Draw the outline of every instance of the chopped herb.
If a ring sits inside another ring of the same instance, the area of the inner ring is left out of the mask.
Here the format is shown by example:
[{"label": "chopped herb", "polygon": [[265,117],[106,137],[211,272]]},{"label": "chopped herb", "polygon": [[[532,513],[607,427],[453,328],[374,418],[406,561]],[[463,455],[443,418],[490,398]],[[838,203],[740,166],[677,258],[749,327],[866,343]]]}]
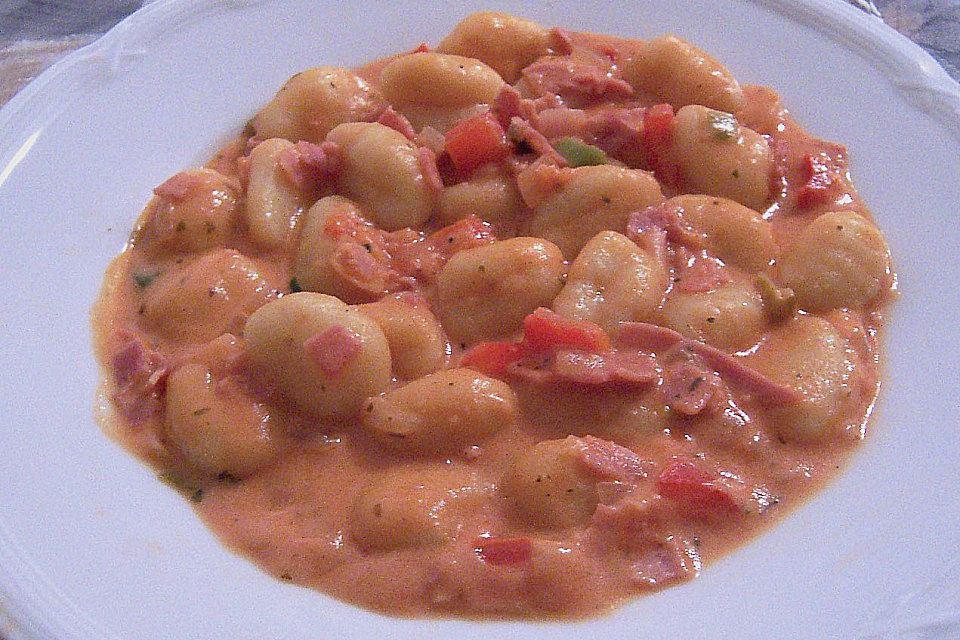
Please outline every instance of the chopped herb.
[{"label": "chopped herb", "polygon": [[190,495],[190,500],[193,502],[198,503],[202,501],[204,494],[203,489],[197,489]]},{"label": "chopped herb", "polygon": [[240,482],[240,479],[235,476],[231,473],[227,471],[223,471],[216,476],[218,481],[232,484],[236,484]]},{"label": "chopped herb", "polygon": [[606,196],[602,196],[601,199],[602,202],[606,204],[610,204],[612,203],[612,199],[610,197]]},{"label": "chopped herb", "polygon": [[205,230],[207,234],[209,234],[213,233],[216,229],[216,225],[213,223],[209,221],[205,223]]},{"label": "chopped herb", "polygon": [[182,220],[177,223],[175,230],[178,232],[184,232],[186,229],[186,223]]},{"label": "chopped herb", "polygon": [[716,320],[716,317],[711,316],[706,318],[707,323],[713,324]]},{"label": "chopped herb", "polygon": [[367,252],[370,253],[372,252],[372,244],[370,243],[365,243],[362,245]]},{"label": "chopped herb", "polygon": [[558,153],[568,162],[571,167],[593,166],[607,164],[608,160],[607,156],[600,148],[586,143],[573,137],[563,137],[556,142],[554,146]]},{"label": "chopped herb", "polygon": [[734,169],[731,174],[733,178],[739,178],[740,176],[739,171],[738,169]]},{"label": "chopped herb", "polygon": [[714,137],[719,140],[732,140],[737,134],[740,126],[734,116],[728,113],[717,111],[710,111],[708,114],[708,122]]},{"label": "chopped herb", "polygon": [[303,291],[303,290],[296,277],[292,277],[290,280],[289,287],[291,293],[298,293]]},{"label": "chopped herb", "polygon": [[279,576],[281,580],[286,581],[291,581],[293,580],[292,576],[288,573],[283,573]]},{"label": "chopped herb", "polygon": [[146,272],[134,273],[133,276],[134,281],[137,287],[142,289],[148,287],[160,274],[159,270],[152,272]]},{"label": "chopped herb", "polygon": [[139,315],[143,315],[144,314],[146,309],[146,305],[145,304],[141,304],[138,309],[138,313]]},{"label": "chopped herb", "polygon": [[205,414],[209,412],[211,409],[210,407],[205,407],[196,410],[192,412],[193,417],[194,416],[200,416]]},{"label": "chopped herb", "polygon": [[486,271],[486,269],[485,265],[482,265],[482,264],[478,266],[478,271],[482,273]]}]

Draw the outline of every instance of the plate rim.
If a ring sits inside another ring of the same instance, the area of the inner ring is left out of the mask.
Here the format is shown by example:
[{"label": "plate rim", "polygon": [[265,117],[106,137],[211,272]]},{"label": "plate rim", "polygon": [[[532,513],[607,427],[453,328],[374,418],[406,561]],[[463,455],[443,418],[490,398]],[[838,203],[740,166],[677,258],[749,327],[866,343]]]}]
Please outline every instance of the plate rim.
[{"label": "plate rim", "polygon": [[[812,28],[860,57],[871,67],[877,69],[896,91],[960,141],[960,86],[929,53],[882,21],[841,0],[740,0],[773,11],[792,21]],[[43,97],[51,91],[69,90],[89,72],[105,64],[111,72],[120,70],[125,57],[144,55],[146,45],[130,46],[130,42],[149,43],[149,36],[201,19],[208,13],[221,13],[253,6],[278,3],[285,0],[157,0],[132,13],[100,37],[56,62],[25,86],[0,109],[0,131],[11,130],[13,123],[41,110]],[[66,640],[75,638],[115,640],[33,566],[0,521],[0,637],[6,636],[9,640]],[[15,134],[0,142],[0,189],[22,158],[28,154],[37,133],[13,128]],[[56,616],[40,613],[54,610],[60,613]],[[20,577],[15,583],[11,578],[12,574]]]}]

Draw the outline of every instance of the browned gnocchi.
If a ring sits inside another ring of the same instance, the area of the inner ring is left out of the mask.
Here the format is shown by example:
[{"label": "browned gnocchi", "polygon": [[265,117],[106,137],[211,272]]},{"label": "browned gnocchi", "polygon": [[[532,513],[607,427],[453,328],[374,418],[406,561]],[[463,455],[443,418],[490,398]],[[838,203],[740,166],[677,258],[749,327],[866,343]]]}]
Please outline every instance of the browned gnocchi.
[{"label": "browned gnocchi", "polygon": [[95,326],[116,412],[116,434],[192,500],[200,517],[231,546],[279,577],[375,610],[405,616],[568,618],[601,614],[630,597],[681,583],[794,508],[832,477],[863,438],[882,370],[878,334],[895,289],[892,259],[883,235],[850,180],[844,147],[815,138],[795,123],[772,90],[738,83],[733,69],[673,34],[645,40],[562,30],[501,12],[467,15],[434,49],[426,44],[355,69],[319,65],[292,76],[208,166],[178,173],[159,185],[105,282]]}]

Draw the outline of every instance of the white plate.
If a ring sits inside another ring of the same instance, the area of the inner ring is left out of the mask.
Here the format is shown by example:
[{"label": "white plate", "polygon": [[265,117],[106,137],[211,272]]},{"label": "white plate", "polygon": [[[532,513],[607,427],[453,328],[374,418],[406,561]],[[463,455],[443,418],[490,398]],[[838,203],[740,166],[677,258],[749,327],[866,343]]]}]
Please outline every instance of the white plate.
[{"label": "white plate", "polygon": [[193,514],[187,503],[101,433],[93,418],[97,368],[90,348],[89,311],[109,259],[118,252],[151,187],[179,169],[204,160],[295,71],[320,63],[351,65],[428,41],[435,43],[470,7],[467,2],[354,0],[347,4],[311,0],[198,2],[157,2],[126,20],[101,40],[54,66],[0,111],[0,288],[6,301],[0,314],[0,399],[0,633],[16,640],[406,638],[923,638],[960,638],[960,579],[954,550],[960,531],[958,408],[958,299],[960,90],[921,50],[876,21],[834,0],[677,0],[591,4],[576,0],[487,2],[552,25],[645,37],[673,30],[714,53],[743,81],[773,85],[812,133],[848,144],[856,182],[888,236],[897,260],[903,294],[888,332],[888,376],[870,438],[839,480],[772,531],[708,569],[699,580],[631,603],[608,617],[575,624],[393,620],[347,606],[314,592],[280,583],[224,550]]}]

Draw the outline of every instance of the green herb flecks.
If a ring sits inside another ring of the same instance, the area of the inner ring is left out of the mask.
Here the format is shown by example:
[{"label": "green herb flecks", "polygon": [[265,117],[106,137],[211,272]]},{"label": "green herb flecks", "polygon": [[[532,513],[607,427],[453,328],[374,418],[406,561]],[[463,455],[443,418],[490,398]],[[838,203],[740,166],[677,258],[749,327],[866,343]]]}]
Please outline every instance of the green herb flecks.
[{"label": "green herb flecks", "polygon": [[303,291],[303,290],[296,277],[292,277],[290,280],[289,287],[291,293],[298,293]]},{"label": "green herb flecks", "polygon": [[149,286],[160,274],[160,270],[150,272],[137,272],[133,274],[133,278],[134,282],[138,288],[143,289]]},{"label": "green herb flecks", "polygon": [[591,145],[572,137],[563,137],[555,142],[554,146],[557,151],[568,163],[572,167],[593,166],[607,164],[608,159],[604,151],[595,146]]}]

